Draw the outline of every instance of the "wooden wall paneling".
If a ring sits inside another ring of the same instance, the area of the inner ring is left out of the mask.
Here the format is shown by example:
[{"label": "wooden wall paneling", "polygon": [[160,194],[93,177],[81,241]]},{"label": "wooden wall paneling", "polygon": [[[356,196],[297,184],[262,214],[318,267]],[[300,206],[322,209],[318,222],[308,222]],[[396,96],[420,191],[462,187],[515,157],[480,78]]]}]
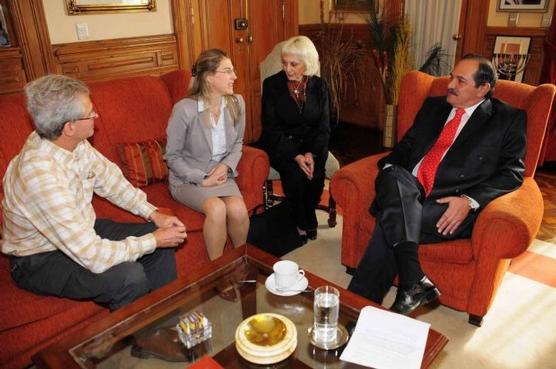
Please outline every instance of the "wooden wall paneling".
[{"label": "wooden wall paneling", "polygon": [[193,15],[192,10],[192,5],[190,0],[171,0],[173,24],[176,40],[178,63],[180,69],[188,69],[191,63],[191,49],[187,46],[192,43],[190,39],[191,32],[186,32],[187,29],[191,30],[194,22],[192,18]]},{"label": "wooden wall paneling", "polygon": [[172,35],[161,35],[157,36],[149,36],[107,40],[63,44],[53,45],[53,51],[60,72],[85,81],[110,79],[125,76],[145,75],[146,74],[159,75],[179,68],[176,37]]},{"label": "wooden wall paneling", "polygon": [[530,50],[529,48],[530,58],[525,69],[522,82],[533,85],[539,85],[544,55],[544,40],[546,36],[547,28],[511,27],[487,27],[485,31],[485,40],[482,54],[488,58],[492,58],[496,37],[497,36],[524,37],[531,37]]},{"label": "wooden wall paneling", "polygon": [[10,15],[16,34],[18,45],[21,49],[22,58],[27,79],[32,80],[37,78],[50,72],[55,72],[56,68],[52,56],[50,40],[42,1],[30,0],[15,0],[7,2]]},{"label": "wooden wall paneling", "polygon": [[19,47],[12,47],[8,48],[0,48],[0,94],[8,94],[21,91],[25,85],[27,81],[23,64],[21,51]]},{"label": "wooden wall paneling", "polygon": [[[367,51],[366,55],[359,64],[358,69],[352,74],[356,77],[348,80],[346,93],[343,97],[340,113],[340,121],[370,127],[381,128],[384,100],[382,91],[380,87],[380,78],[373,64],[370,53],[372,46],[367,24],[343,24],[343,28],[342,35],[345,42],[349,42],[355,44],[358,48],[362,48]],[[318,35],[321,30],[321,24],[300,25],[300,34],[306,35],[314,41],[318,50],[320,48]]]}]

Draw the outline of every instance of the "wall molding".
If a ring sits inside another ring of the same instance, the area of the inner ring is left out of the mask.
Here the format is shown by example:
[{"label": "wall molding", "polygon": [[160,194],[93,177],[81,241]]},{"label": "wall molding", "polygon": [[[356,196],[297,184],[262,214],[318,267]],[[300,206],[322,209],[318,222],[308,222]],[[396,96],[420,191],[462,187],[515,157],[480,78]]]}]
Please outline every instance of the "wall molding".
[{"label": "wall molding", "polygon": [[52,45],[54,59],[58,73],[68,75],[85,81],[110,79],[125,76],[132,76],[149,74],[154,75],[159,75],[179,68],[176,36],[172,34],[166,35],[147,36],[93,41]]},{"label": "wall molding", "polygon": [[23,67],[23,55],[21,49],[18,47],[12,47],[8,48],[0,48],[0,94],[8,94],[21,91],[25,85],[27,81],[24,68]]}]

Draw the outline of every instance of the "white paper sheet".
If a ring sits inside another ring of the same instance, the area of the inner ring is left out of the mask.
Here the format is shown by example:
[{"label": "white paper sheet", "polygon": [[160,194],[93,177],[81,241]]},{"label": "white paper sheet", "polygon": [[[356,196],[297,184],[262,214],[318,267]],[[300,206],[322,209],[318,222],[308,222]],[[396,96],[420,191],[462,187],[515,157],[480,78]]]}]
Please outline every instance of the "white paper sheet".
[{"label": "white paper sheet", "polygon": [[378,369],[420,369],[430,325],[405,316],[369,306],[362,309],[352,336],[340,359],[357,364]]}]

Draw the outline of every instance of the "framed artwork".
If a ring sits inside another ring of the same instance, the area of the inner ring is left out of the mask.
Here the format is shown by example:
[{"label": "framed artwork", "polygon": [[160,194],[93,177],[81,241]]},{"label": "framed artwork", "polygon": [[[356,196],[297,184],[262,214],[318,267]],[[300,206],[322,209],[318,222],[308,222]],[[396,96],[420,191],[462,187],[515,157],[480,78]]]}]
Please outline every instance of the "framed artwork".
[{"label": "framed artwork", "polygon": [[529,50],[531,41],[531,37],[521,37],[497,36],[495,42],[493,53],[492,61],[498,73],[499,79],[512,80],[518,82],[522,82],[523,74],[529,58]]},{"label": "framed artwork", "polygon": [[67,10],[69,15],[73,15],[97,13],[131,12],[150,11],[156,11],[156,0],[66,0]]},{"label": "framed artwork", "polygon": [[334,0],[334,9],[337,10],[349,10],[368,11],[368,10],[370,6],[373,1],[371,0]]},{"label": "framed artwork", "polygon": [[546,12],[548,7],[549,0],[497,0],[497,11],[502,12]]},{"label": "framed artwork", "polygon": [[10,43],[6,18],[4,12],[3,6],[4,5],[0,4],[0,47],[11,47]]}]

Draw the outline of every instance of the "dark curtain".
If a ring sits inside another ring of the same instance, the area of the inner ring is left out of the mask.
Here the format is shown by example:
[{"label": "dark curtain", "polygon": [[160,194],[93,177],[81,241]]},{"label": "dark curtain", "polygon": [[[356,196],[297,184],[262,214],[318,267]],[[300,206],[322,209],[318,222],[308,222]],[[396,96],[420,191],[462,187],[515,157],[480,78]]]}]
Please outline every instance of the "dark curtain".
[{"label": "dark curtain", "polygon": [[[543,67],[541,75],[541,83],[549,83],[556,84],[556,6],[553,13],[551,25],[544,42],[544,56]],[[556,161],[556,105],[554,101],[549,119],[548,126],[539,161],[539,165],[541,165],[546,161]]]}]

